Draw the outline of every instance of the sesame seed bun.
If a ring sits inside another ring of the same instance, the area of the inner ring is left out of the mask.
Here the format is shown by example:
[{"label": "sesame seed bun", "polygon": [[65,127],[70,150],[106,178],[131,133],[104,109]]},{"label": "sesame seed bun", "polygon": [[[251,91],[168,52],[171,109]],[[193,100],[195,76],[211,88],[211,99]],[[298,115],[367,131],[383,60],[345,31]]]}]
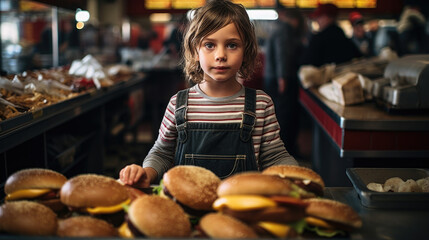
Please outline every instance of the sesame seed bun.
[{"label": "sesame seed bun", "polygon": [[189,237],[191,233],[191,226],[188,217],[180,206],[170,199],[154,195],[144,195],[133,201],[129,209],[128,214],[129,219],[134,227],[138,229],[141,233],[148,237]]},{"label": "sesame seed bun", "polygon": [[247,195],[251,194],[260,195],[288,195],[292,190],[291,183],[284,180],[277,176],[269,175],[265,175],[258,172],[245,172],[243,173],[239,173],[227,178],[222,181],[217,190],[217,193],[219,197],[230,195]]},{"label": "sesame seed bun", "polygon": [[275,165],[266,169],[262,172],[263,174],[276,175],[277,175],[283,178],[287,178],[286,177],[290,178],[306,180],[307,179],[312,181],[320,185],[324,188],[325,186],[324,182],[321,176],[311,169],[309,168],[299,166],[287,165]]},{"label": "sesame seed bun", "polygon": [[275,165],[266,169],[261,173],[271,175],[276,175],[280,177],[291,181],[309,194],[303,194],[303,196],[307,198],[317,196],[323,196],[324,194],[325,184],[321,176],[310,168],[300,166],[284,165]]},{"label": "sesame seed bun", "polygon": [[212,210],[212,203],[217,199],[216,190],[221,180],[212,172],[202,167],[187,165],[183,165],[181,166],[177,166],[172,168],[163,175],[163,185],[167,188],[169,193],[181,203],[195,210]]},{"label": "sesame seed bun", "polygon": [[4,203],[0,208],[0,232],[6,232],[12,234],[38,236],[53,236],[56,234],[57,226],[57,216],[51,209],[39,203],[28,201],[14,201]]},{"label": "sesame seed bun", "polygon": [[360,217],[356,211],[348,205],[334,200],[319,198],[312,198],[304,200],[308,205],[306,209],[306,213],[307,215],[334,222],[353,228],[360,228],[362,225],[362,221]]},{"label": "sesame seed bun", "polygon": [[128,198],[128,193],[124,186],[119,183],[114,179],[109,177],[93,174],[82,174],[70,179],[62,186],[60,194],[61,202],[69,206],[78,208],[83,207],[91,207],[110,206],[118,204],[127,200]]},{"label": "sesame seed bun", "polygon": [[65,176],[59,173],[52,170],[39,168],[31,168],[29,169],[24,169],[16,172],[9,176],[5,184],[4,190],[6,194],[10,194],[18,190],[29,189],[45,189],[43,188],[52,189],[60,189],[67,180]]},{"label": "sesame seed bun", "polygon": [[114,237],[119,235],[117,229],[107,222],[103,220],[95,218],[88,216],[77,216],[58,221],[58,226],[57,235],[61,237]]},{"label": "sesame seed bun", "polygon": [[206,235],[212,238],[257,238],[258,236],[253,230],[253,229],[244,223],[232,217],[223,214],[217,213],[208,213],[200,220],[199,225]]}]

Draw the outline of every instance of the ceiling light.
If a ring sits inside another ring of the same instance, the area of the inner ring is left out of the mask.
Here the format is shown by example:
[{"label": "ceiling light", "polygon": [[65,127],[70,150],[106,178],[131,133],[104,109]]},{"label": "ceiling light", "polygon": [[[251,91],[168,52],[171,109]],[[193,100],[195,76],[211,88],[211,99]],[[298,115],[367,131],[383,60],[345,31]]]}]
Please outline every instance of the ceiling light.
[{"label": "ceiling light", "polygon": [[252,10],[247,10],[248,15],[251,20],[274,20],[278,19],[278,15],[276,11],[271,9],[250,9]]},{"label": "ceiling light", "polygon": [[90,13],[89,12],[85,10],[77,9],[76,11],[75,18],[77,22],[84,22],[88,21],[90,17]]},{"label": "ceiling light", "polygon": [[171,14],[167,13],[154,13],[149,16],[151,22],[162,23],[169,22],[172,18]]}]

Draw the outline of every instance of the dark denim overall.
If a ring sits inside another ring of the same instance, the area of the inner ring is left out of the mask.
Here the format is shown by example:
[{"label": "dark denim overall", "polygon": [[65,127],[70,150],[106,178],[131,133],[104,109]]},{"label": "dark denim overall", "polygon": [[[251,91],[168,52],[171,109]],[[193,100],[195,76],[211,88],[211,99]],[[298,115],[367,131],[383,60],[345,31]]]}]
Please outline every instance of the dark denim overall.
[{"label": "dark denim overall", "polygon": [[177,93],[177,98],[175,115],[178,134],[176,152],[174,162],[175,165],[194,165],[203,167],[209,169],[222,179],[227,177],[235,173],[245,171],[258,170],[255,157],[252,136],[252,132],[255,125],[256,119],[255,111],[256,107],[256,90],[245,88],[245,106],[241,123],[195,123],[186,121],[188,94],[188,88]]}]

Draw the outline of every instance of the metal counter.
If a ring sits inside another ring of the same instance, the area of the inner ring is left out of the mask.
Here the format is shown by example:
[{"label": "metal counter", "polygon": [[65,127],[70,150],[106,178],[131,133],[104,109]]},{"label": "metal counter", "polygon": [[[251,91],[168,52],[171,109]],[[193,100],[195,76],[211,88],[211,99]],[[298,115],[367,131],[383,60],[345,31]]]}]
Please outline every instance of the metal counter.
[{"label": "metal counter", "polygon": [[351,167],[429,167],[429,113],[390,114],[377,106],[375,102],[370,102],[349,106],[344,106],[328,100],[321,95],[316,88],[306,89],[300,88],[300,103],[309,114],[313,121],[313,168],[322,175],[328,186],[351,186],[345,175],[345,169]]}]

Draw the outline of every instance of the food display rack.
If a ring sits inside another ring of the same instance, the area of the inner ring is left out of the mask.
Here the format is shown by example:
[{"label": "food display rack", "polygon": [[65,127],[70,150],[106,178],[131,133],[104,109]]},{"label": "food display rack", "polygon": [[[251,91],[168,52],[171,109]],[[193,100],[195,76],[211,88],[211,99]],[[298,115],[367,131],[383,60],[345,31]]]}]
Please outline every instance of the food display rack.
[{"label": "food display rack", "polygon": [[[57,170],[68,176],[84,172],[101,172],[104,159],[104,147],[106,132],[106,122],[111,117],[107,113],[112,111],[111,106],[113,101],[117,101],[122,98],[127,98],[130,92],[142,89],[145,78],[144,73],[134,74],[130,79],[102,89],[88,91],[77,96],[37,110],[21,114],[17,116],[0,122],[0,190],[2,195],[4,183],[9,175],[18,170],[31,167],[39,167]],[[50,156],[49,152],[50,144],[55,143],[56,139],[51,139],[58,132],[67,135],[73,136],[69,146],[54,156]],[[63,158],[68,154],[73,160],[67,165],[56,169],[51,163],[52,158]],[[76,154],[80,154],[72,156],[71,152]]]}]

